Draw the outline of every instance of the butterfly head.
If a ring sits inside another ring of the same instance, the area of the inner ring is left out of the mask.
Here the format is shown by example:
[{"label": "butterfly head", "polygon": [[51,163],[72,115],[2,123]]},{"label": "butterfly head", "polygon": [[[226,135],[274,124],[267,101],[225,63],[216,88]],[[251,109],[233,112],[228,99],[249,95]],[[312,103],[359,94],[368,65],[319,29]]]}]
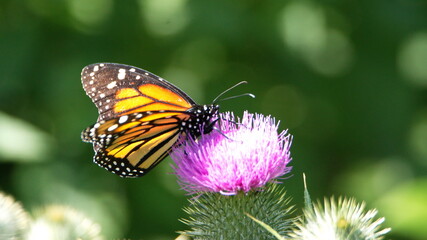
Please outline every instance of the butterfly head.
[{"label": "butterfly head", "polygon": [[192,113],[192,117],[187,121],[182,121],[181,126],[182,130],[188,131],[192,135],[198,137],[202,132],[205,134],[210,132],[213,130],[214,126],[219,119],[218,115],[219,111],[219,105],[215,104],[208,105],[196,105],[187,111]]}]

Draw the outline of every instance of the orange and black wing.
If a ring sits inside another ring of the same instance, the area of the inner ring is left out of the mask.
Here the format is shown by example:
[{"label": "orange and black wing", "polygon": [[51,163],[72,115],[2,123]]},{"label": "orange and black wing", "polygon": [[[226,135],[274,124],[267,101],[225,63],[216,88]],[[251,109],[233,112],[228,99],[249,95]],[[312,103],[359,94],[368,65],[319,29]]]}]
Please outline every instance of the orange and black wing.
[{"label": "orange and black wing", "polygon": [[110,63],[100,63],[86,66],[82,71],[82,76],[81,76],[83,87],[86,93],[92,100],[98,109],[99,115],[98,121],[107,120],[115,118],[132,113],[139,112],[145,112],[162,110],[167,111],[186,111],[196,104],[190,97],[178,88],[165,80],[145,70],[126,65]]},{"label": "orange and black wing", "polygon": [[168,117],[162,116],[163,112],[154,111],[150,113],[134,113],[117,118],[105,121],[101,121],[88,128],[82,132],[82,136],[83,140],[94,144],[95,155],[94,160],[97,164],[111,172],[124,177],[138,177],[145,174],[167,156],[171,148],[178,140],[181,134],[180,123],[187,120],[190,116],[179,112],[170,112]]},{"label": "orange and black wing", "polygon": [[84,89],[97,107],[99,113],[98,122],[82,132],[82,140],[93,144],[95,155],[94,160],[97,164],[111,172],[124,177],[135,177],[142,176],[167,156],[171,148],[178,140],[183,131],[183,125],[194,120],[194,115],[190,110],[194,107],[198,107],[192,99],[179,89],[163,79],[144,70],[130,66],[110,63],[88,65],[82,72],[82,81]]}]

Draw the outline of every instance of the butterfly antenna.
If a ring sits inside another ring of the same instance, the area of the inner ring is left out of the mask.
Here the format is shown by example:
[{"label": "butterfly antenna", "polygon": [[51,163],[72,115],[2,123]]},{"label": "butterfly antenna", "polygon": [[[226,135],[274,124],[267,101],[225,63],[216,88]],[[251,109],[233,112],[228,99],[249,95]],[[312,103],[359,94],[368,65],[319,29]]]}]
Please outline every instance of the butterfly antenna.
[{"label": "butterfly antenna", "polygon": [[[238,86],[242,84],[247,84],[247,81],[242,81],[238,83],[227,89],[221,93],[213,100],[213,104],[215,104],[219,101],[217,100],[226,93]],[[242,94],[242,96],[249,95],[247,94]],[[252,93],[251,95],[253,96]],[[223,100],[225,99],[220,99]]]},{"label": "butterfly antenna", "polygon": [[238,95],[237,95],[224,98],[220,99],[217,100],[217,102],[221,101],[228,100],[244,96],[248,96],[252,98],[255,98],[255,95],[250,93],[246,93]]}]

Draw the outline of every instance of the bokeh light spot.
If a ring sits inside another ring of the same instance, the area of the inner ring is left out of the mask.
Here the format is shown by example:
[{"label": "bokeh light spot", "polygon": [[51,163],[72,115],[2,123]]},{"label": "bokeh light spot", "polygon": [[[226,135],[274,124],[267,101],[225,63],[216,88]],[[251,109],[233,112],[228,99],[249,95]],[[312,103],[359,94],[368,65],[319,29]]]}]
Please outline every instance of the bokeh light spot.
[{"label": "bokeh light spot", "polygon": [[427,229],[425,225],[427,221],[427,178],[420,178],[397,185],[389,192],[383,195],[380,201],[375,204],[380,212],[386,219],[386,225],[393,227],[392,231],[406,237],[403,239],[424,239],[427,235]]},{"label": "bokeh light spot", "polygon": [[316,72],[323,75],[332,76],[340,74],[347,70],[351,62],[353,53],[351,44],[347,37],[342,32],[330,28],[327,24],[325,11],[319,6],[305,2],[294,2],[285,7],[279,20],[279,29],[286,47],[288,48],[302,59]]},{"label": "bokeh light spot", "polygon": [[76,21],[75,25],[82,30],[88,29],[92,29],[96,27],[107,19],[110,15],[112,11],[112,7],[113,5],[111,0],[93,0],[89,1],[83,0],[68,0],[69,8],[70,13]]},{"label": "bokeh light spot", "polygon": [[416,85],[421,86],[427,87],[427,32],[421,32],[413,35],[404,41],[401,48],[397,58],[397,63],[400,71],[403,76],[408,80]]},{"label": "bokeh light spot", "polygon": [[286,45],[291,49],[298,52],[302,51],[307,53],[315,51],[321,47],[326,39],[326,28],[325,17],[322,9],[307,2],[297,1],[286,6],[282,13],[279,24],[281,33]]},{"label": "bokeh light spot", "polygon": [[139,1],[141,9],[143,22],[151,33],[158,36],[167,36],[175,34],[182,30],[187,24],[189,19],[186,7],[187,0],[141,0]]},{"label": "bokeh light spot", "polygon": [[30,161],[41,161],[47,159],[51,151],[52,143],[52,139],[45,133],[28,123],[19,119],[12,117],[0,112],[0,130],[1,134],[0,143],[0,159],[5,160],[15,160],[27,162]]},{"label": "bokeh light spot", "polygon": [[383,158],[385,159],[370,157],[372,158],[367,158],[354,160],[355,164],[347,171],[340,174],[337,179],[337,191],[346,193],[349,196],[354,196],[368,202],[375,201],[379,195],[383,194],[392,189],[398,184],[413,178],[414,174],[408,162],[401,158],[395,157]]}]

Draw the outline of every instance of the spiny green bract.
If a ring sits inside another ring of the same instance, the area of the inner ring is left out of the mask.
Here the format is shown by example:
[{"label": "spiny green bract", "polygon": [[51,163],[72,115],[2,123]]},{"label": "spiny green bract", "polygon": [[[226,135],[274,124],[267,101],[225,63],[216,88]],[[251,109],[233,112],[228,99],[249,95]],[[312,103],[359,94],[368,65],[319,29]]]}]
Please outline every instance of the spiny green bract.
[{"label": "spiny green bract", "polygon": [[182,221],[192,229],[183,232],[195,239],[276,239],[272,234],[259,224],[245,214],[249,214],[259,220],[267,224],[281,235],[286,236],[292,225],[294,219],[290,216],[293,211],[293,206],[289,206],[290,199],[285,197],[285,191],[274,184],[270,184],[261,191],[252,191],[246,194],[240,193],[236,195],[226,196],[216,193],[207,193],[190,200],[190,206],[185,208],[184,211],[189,214],[189,218]]}]

